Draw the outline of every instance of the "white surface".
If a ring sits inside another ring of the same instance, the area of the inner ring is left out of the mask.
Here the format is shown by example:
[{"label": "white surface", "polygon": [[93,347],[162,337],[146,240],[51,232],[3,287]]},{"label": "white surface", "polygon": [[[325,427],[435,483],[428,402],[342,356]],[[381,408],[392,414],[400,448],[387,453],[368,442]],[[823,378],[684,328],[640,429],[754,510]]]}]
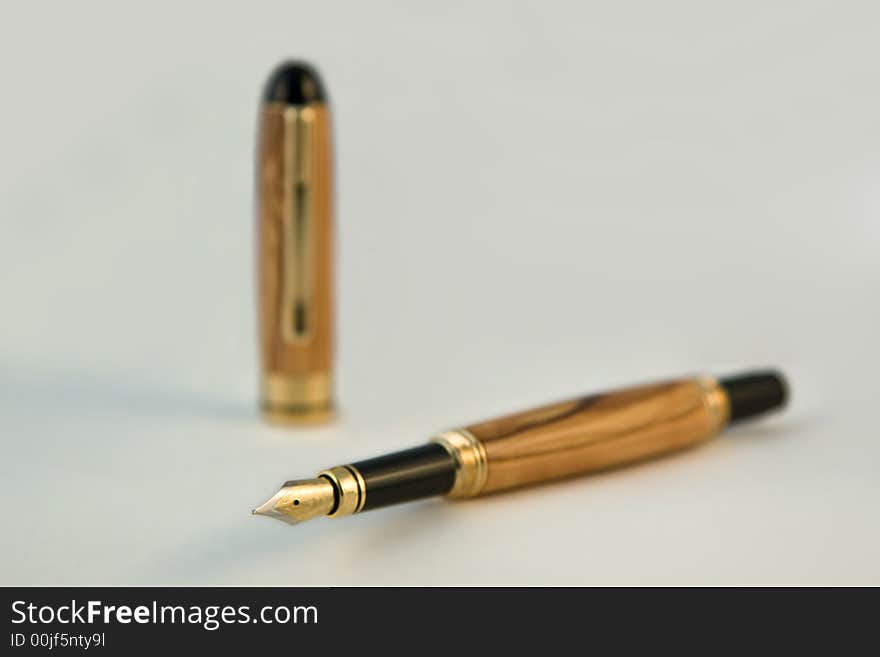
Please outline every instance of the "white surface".
[{"label": "white surface", "polygon": [[[0,17],[0,222],[0,405],[2,518],[0,584],[340,584],[880,583],[880,434],[877,405],[880,320],[880,10],[872,2],[606,3],[461,3],[290,3],[150,3],[139,8],[111,3],[8,4]],[[286,478],[425,441],[434,431],[558,398],[687,372],[727,373],[767,364],[788,372],[795,397],[789,412],[680,456],[617,472],[468,503],[428,502],[293,528],[248,514]],[[339,377],[344,416],[331,427],[299,432],[266,427],[255,413],[256,372],[253,300],[252,156],[257,94],[268,69],[285,56],[305,56],[320,65],[334,100],[339,161]]]}]

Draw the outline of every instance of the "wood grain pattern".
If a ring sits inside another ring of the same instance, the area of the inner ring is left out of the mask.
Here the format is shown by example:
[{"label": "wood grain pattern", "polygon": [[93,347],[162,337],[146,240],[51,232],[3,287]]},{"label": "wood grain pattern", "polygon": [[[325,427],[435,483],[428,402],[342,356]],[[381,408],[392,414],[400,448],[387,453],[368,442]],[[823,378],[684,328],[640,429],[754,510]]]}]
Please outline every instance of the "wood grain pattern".
[{"label": "wood grain pattern", "polygon": [[[296,113],[305,110],[274,103],[264,107],[261,117],[257,159],[258,163],[257,190],[258,244],[257,263],[261,361],[264,373],[296,376],[331,371],[333,355],[333,202],[330,121],[328,108],[320,102],[306,106],[311,144],[306,150],[309,159],[297,168],[285,154],[285,144],[289,144],[290,131],[294,129]],[[286,336],[281,322],[293,320],[283,316],[286,266],[294,255],[285,251],[285,218],[289,216],[289,188],[305,176],[311,207],[308,270],[304,278],[308,285],[310,327],[306,338],[295,341]]]},{"label": "wood grain pattern", "polygon": [[715,381],[687,379],[637,387],[558,403],[469,426],[467,430],[484,444],[488,465],[488,474],[483,493],[614,467],[699,443],[713,435],[726,423],[726,398]]}]

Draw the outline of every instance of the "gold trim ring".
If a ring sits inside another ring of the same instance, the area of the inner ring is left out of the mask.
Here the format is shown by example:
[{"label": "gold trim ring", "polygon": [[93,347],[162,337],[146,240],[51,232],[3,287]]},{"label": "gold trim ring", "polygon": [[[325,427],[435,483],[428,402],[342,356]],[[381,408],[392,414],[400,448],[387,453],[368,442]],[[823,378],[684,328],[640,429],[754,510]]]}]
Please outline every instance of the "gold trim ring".
[{"label": "gold trim ring", "polygon": [[437,443],[444,447],[454,460],[456,468],[455,480],[452,488],[447,496],[457,498],[472,497],[478,495],[485,485],[488,474],[488,464],[485,449],[481,442],[465,429],[444,432],[433,438],[431,442]]},{"label": "gold trim ring", "polygon": [[338,495],[338,502],[335,510],[326,517],[334,518],[356,514],[363,508],[366,498],[365,482],[360,472],[351,465],[345,466],[339,466],[320,472],[317,476],[327,478],[335,487]]},{"label": "gold trim ring", "polygon": [[724,389],[716,378],[705,376],[696,379],[697,385],[701,388],[703,395],[703,402],[710,415],[712,424],[715,430],[720,430],[729,422],[730,416],[730,404],[729,399]]}]

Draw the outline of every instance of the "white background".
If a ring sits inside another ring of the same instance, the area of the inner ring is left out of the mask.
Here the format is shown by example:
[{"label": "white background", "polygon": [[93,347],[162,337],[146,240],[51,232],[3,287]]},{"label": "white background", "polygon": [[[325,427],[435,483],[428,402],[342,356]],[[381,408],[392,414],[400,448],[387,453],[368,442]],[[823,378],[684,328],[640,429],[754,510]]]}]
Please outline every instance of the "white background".
[{"label": "white background", "polygon": [[[0,14],[0,406],[2,519],[0,584],[880,584],[880,417],[878,411],[880,308],[880,13],[875,2],[762,2],[487,3],[265,2],[243,3],[9,3]],[[700,449],[643,466],[471,502],[428,501],[295,528],[248,514],[286,479],[310,475],[320,468],[422,443],[439,430],[563,397],[690,372],[732,373],[771,364],[790,377],[794,402],[785,414],[731,432]],[[288,56],[308,58],[322,70],[334,104],[338,160],[339,391],[344,414],[333,426],[299,431],[267,427],[256,413],[252,160],[258,94],[268,70]]]}]

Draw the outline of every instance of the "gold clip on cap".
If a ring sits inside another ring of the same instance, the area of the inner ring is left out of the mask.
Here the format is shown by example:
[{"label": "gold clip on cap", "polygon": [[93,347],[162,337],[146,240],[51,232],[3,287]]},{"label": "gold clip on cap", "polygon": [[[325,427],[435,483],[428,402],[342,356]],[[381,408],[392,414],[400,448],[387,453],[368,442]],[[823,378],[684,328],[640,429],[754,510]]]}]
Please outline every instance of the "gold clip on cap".
[{"label": "gold clip on cap", "polygon": [[289,62],[278,67],[270,76],[264,92],[260,117],[257,171],[259,312],[260,324],[260,349],[263,374],[262,405],[266,419],[287,423],[308,423],[324,421],[332,416],[333,324],[332,161],[329,111],[322,82],[316,71],[305,63]]}]

